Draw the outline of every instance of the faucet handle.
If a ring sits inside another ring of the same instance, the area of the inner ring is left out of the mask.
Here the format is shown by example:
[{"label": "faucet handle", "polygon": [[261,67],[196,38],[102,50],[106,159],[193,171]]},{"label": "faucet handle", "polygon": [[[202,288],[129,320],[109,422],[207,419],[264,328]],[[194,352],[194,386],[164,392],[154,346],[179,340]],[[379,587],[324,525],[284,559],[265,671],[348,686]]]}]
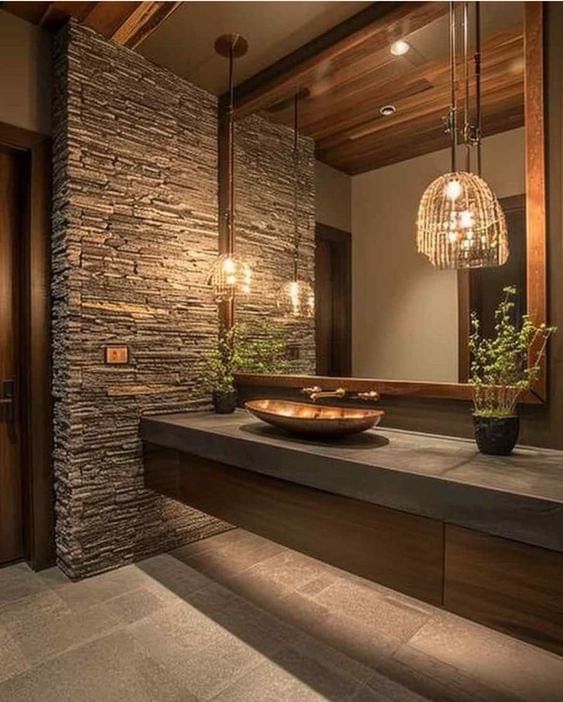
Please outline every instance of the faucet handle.
[{"label": "faucet handle", "polygon": [[381,398],[378,392],[374,390],[364,392],[360,392],[356,394],[357,399],[365,401],[377,401]]},{"label": "faucet handle", "polygon": [[311,387],[305,387],[301,389],[300,393],[311,395],[311,394],[320,392],[323,390],[318,386],[313,386]]}]

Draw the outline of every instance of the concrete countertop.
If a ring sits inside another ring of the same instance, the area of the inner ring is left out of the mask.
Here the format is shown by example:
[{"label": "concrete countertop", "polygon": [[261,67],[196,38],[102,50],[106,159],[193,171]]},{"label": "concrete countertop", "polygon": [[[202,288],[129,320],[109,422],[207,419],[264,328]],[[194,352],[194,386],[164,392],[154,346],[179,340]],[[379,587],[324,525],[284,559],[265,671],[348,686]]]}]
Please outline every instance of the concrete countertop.
[{"label": "concrete countertop", "polygon": [[378,429],[334,442],[324,442],[293,437],[262,423],[244,410],[238,410],[232,415],[218,415],[211,413],[190,413],[144,417],[141,421],[141,437],[145,441],[266,475],[353,498],[563,552],[563,452],[529,447],[517,447],[512,455],[507,457],[484,456],[477,451],[473,441],[390,429]]}]

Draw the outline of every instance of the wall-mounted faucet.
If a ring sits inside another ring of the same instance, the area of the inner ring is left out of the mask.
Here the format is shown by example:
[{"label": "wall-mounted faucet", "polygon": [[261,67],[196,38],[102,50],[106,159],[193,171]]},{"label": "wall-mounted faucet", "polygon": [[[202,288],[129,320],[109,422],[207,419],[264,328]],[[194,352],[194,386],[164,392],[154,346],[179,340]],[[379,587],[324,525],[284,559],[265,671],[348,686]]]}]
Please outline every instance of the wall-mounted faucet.
[{"label": "wall-mounted faucet", "polygon": [[313,402],[320,398],[331,397],[341,398],[345,397],[347,392],[344,388],[340,387],[332,391],[323,391],[321,387],[317,386],[307,387],[302,389],[302,392],[308,395]]},{"label": "wall-mounted faucet", "polygon": [[[337,388],[333,391],[323,391],[320,386],[302,388],[301,392],[308,395],[313,402],[320,398],[343,398],[348,395],[348,391],[342,387]],[[360,392],[350,395],[350,399],[356,399],[364,401],[378,401],[380,397],[378,392],[374,390],[364,392]]]}]

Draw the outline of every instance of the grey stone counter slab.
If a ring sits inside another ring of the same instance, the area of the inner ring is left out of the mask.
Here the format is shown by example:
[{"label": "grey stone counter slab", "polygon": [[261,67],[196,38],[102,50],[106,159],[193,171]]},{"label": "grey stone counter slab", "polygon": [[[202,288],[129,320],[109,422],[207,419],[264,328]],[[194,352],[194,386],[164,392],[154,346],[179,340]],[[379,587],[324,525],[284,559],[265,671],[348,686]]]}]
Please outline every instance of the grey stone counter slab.
[{"label": "grey stone counter slab", "polygon": [[232,415],[222,416],[209,413],[163,415],[141,418],[141,436],[143,440],[277,478],[357,499],[563,552],[563,452],[519,446],[510,457],[489,457],[478,453],[472,441],[390,429],[377,429],[336,442],[310,441],[288,435],[260,422],[242,409]]}]

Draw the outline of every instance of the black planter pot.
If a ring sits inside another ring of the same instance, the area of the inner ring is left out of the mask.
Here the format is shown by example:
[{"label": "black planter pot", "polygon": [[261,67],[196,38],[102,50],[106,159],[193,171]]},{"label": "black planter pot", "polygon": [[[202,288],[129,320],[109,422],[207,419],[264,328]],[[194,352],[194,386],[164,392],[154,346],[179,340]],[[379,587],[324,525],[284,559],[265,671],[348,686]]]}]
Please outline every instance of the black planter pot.
[{"label": "black planter pot", "polygon": [[517,415],[503,418],[483,417],[473,415],[475,439],[480,452],[484,454],[493,455],[509,455],[512,451],[517,441],[519,433],[519,418]]},{"label": "black planter pot", "polygon": [[225,392],[214,391],[212,394],[212,401],[215,412],[221,414],[230,414],[235,411],[237,404],[237,391]]}]

